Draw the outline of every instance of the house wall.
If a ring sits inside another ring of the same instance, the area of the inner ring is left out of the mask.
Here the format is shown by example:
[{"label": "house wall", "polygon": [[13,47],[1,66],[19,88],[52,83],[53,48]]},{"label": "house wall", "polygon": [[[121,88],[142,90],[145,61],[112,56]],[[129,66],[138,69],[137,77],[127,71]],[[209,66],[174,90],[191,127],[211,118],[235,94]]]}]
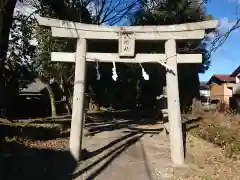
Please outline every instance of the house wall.
[{"label": "house wall", "polygon": [[200,90],[200,95],[202,96],[209,97],[210,95],[210,90]]},{"label": "house wall", "polygon": [[219,101],[223,100],[224,88],[224,86],[223,85],[219,85],[219,84],[214,83],[210,85],[210,96],[211,100],[221,100]]},{"label": "house wall", "polygon": [[240,72],[236,77],[236,83],[240,83]]},{"label": "house wall", "polygon": [[200,90],[200,98],[202,103],[209,103],[210,97],[210,90],[208,89],[204,89]]},{"label": "house wall", "polygon": [[230,104],[230,102],[229,98],[232,97],[232,89],[227,88],[230,86],[232,87],[233,84],[231,83],[227,83],[229,84],[223,84],[224,86],[224,102],[228,104]]},{"label": "house wall", "polygon": [[240,82],[238,83],[237,83],[233,85],[232,94],[235,95],[240,95]]},{"label": "house wall", "polygon": [[235,111],[236,112],[240,114],[240,95],[234,94],[236,95],[233,95],[231,106]]},{"label": "house wall", "polygon": [[235,78],[236,82],[233,86],[232,91],[233,96],[234,95],[240,95],[240,73],[235,77],[236,79]]},{"label": "house wall", "polygon": [[217,100],[227,103],[225,104],[229,104],[229,98],[232,97],[232,90],[228,88],[229,84],[228,85],[226,84],[219,84],[213,83],[212,85],[211,83],[210,90],[210,96],[211,100]]}]

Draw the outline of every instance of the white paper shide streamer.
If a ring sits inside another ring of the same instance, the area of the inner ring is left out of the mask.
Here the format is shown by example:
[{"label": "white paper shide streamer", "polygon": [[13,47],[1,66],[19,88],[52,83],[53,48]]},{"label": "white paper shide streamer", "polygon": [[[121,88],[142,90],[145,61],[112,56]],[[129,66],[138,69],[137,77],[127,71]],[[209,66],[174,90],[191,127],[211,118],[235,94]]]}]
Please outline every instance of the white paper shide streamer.
[{"label": "white paper shide streamer", "polygon": [[143,67],[142,69],[142,75],[144,79],[145,80],[149,80],[149,76],[144,69]]},{"label": "white paper shide streamer", "polygon": [[100,80],[101,76],[99,70],[99,65],[97,59],[96,62],[96,68],[97,76],[97,80]]},{"label": "white paper shide streamer", "polygon": [[113,59],[113,63],[112,74],[112,78],[115,82],[116,81],[118,76],[116,71],[116,67],[115,62]]},{"label": "white paper shide streamer", "polygon": [[139,63],[142,70],[142,76],[144,79],[145,80],[149,80],[149,76],[143,67],[141,63]]}]

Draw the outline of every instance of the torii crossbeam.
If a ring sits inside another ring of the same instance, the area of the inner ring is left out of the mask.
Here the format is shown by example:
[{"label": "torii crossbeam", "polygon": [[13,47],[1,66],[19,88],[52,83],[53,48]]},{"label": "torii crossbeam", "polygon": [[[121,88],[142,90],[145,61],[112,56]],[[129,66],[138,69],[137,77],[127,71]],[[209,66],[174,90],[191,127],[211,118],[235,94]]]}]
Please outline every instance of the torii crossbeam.
[{"label": "torii crossbeam", "polygon": [[[77,160],[79,160],[82,146],[83,129],[84,97],[85,75],[85,67],[86,61],[113,62],[111,61],[126,63],[159,63],[167,68],[170,68],[171,71],[166,71],[167,93],[169,128],[171,156],[172,160],[175,165],[184,165],[184,153],[182,131],[182,125],[179,98],[179,91],[177,67],[178,63],[202,63],[202,54],[176,54],[176,40],[199,39],[203,39],[205,34],[205,29],[215,29],[218,25],[218,21],[214,20],[193,23],[173,25],[163,26],[128,26],[114,27],[94,25],[73,22],[47,18],[37,16],[37,20],[40,25],[51,27],[53,37],[75,38],[78,39],[77,44],[76,52],[74,53],[52,52],[51,57],[52,61],[69,62],[75,62],[75,77],[72,115],[70,139],[70,150],[73,156]],[[87,39],[114,39],[119,41],[119,53],[87,53]],[[135,54],[135,40],[165,40],[165,54]]]}]

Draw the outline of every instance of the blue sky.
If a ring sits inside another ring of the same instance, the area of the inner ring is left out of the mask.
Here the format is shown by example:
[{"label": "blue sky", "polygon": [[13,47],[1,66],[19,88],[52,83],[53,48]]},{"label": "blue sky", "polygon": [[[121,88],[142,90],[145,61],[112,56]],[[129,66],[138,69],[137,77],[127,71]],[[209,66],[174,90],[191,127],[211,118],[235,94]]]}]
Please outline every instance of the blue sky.
[{"label": "blue sky", "polygon": [[[210,67],[208,71],[207,70],[205,74],[200,74],[200,80],[203,81],[208,81],[213,74],[228,74],[234,71],[240,64],[240,29],[237,31],[233,32],[227,40],[222,47],[220,47],[217,51],[212,54],[212,62]],[[213,15],[214,18],[219,20],[224,24],[222,25],[224,29],[230,27],[232,23],[231,22],[235,20],[236,20],[236,8],[239,2],[239,8],[240,6],[240,0],[212,0],[206,4],[206,7],[207,13]],[[240,17],[240,7],[238,11],[239,13],[239,19]]]}]

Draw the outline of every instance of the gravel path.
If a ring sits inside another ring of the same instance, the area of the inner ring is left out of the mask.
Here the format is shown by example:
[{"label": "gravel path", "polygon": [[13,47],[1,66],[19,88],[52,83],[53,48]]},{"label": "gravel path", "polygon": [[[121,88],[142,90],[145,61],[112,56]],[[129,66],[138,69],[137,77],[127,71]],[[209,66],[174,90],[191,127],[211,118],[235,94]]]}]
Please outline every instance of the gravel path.
[{"label": "gravel path", "polygon": [[[170,175],[168,169],[171,165],[170,155],[169,148],[169,141],[164,133],[157,134],[157,135],[138,133],[137,134],[126,129],[107,132],[103,132],[91,137],[85,138],[84,145],[91,153],[96,155],[86,160],[81,163],[73,175],[76,180],[94,179],[99,180],[104,180],[108,179],[115,180],[156,180],[160,179],[162,180],[171,178],[171,172]],[[101,147],[107,146],[105,149]],[[101,151],[97,149],[102,148]],[[109,146],[106,145],[110,143]]]}]

